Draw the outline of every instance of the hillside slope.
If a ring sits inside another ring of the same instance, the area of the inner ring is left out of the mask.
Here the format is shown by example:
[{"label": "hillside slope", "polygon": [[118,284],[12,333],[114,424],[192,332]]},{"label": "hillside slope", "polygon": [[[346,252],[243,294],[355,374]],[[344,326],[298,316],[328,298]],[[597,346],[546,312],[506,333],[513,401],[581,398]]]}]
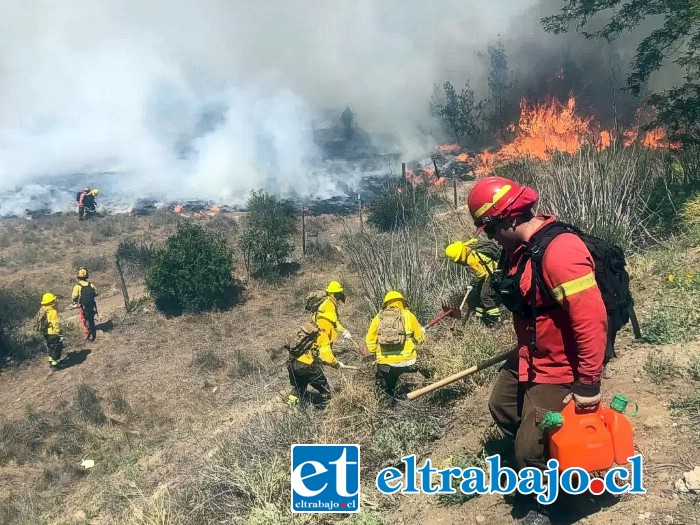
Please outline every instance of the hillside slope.
[{"label": "hillside slope", "polygon": [[[363,337],[369,318],[359,297],[360,282],[342,251],[305,260],[297,274],[274,286],[246,280],[245,302],[226,312],[165,319],[145,297],[142,280],[134,276],[127,281],[135,309],[125,312],[112,258],[118,241],[125,238],[164,239],[174,228],[169,218],[110,218],[64,235],[75,219],[69,216],[38,221],[0,224],[4,241],[0,279],[2,287],[25,285],[41,293],[50,287],[59,295],[62,320],[71,327],[67,338],[68,366],[51,373],[44,356],[2,370],[3,411],[0,420],[0,523],[94,524],[145,523],[332,523],[324,517],[292,517],[288,512],[290,442],[359,442],[367,453],[367,466],[363,470],[364,512],[358,516],[341,516],[348,524],[514,523],[509,502],[498,496],[483,496],[464,502],[440,500],[437,496],[380,496],[372,484],[379,466],[391,464],[410,450],[443,465],[462,457],[483,457],[483,440],[492,434],[491,421],[486,404],[494,369],[420,402],[404,402],[394,409],[379,404],[372,393],[373,367],[361,361],[349,342],[336,345],[337,354],[344,362],[361,367],[360,371],[327,371],[337,394],[326,412],[299,413],[285,404],[279,392],[289,387],[283,354],[277,351],[289,328],[302,319],[304,293],[337,278],[345,282],[350,298],[341,315],[357,340]],[[700,345],[697,341],[653,346],[632,341],[627,328],[621,336],[613,376],[603,382],[604,399],[621,392],[639,404],[639,414],[633,418],[638,449],[644,454],[646,496],[627,496],[604,509],[570,507],[560,523],[700,523],[698,494],[680,492],[675,482],[700,463],[700,429],[696,412],[671,410],[670,402],[696,394],[700,378],[693,375],[693,358],[700,359]],[[461,369],[513,340],[508,328],[497,334],[468,322],[463,333],[454,339],[442,324],[431,330],[425,360],[438,378]],[[75,311],[67,307],[74,266],[81,255],[98,267],[91,276],[99,287],[100,329],[95,343],[86,343],[77,329]],[[666,293],[661,255],[633,262],[639,315],[645,327],[660,296]],[[342,226],[325,220],[320,236],[336,246]],[[404,379],[404,391],[429,382],[415,374]],[[682,264],[698,268],[698,252],[690,250]],[[92,469],[80,467],[84,458],[96,461]],[[401,445],[390,441],[401,435]]]}]

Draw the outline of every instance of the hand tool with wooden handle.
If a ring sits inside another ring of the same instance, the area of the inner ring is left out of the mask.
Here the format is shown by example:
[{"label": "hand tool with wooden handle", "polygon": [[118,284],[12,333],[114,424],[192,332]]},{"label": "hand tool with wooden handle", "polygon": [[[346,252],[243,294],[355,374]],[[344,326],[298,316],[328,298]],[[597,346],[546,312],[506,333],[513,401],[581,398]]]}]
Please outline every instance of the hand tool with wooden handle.
[{"label": "hand tool with wooden handle", "polygon": [[447,377],[439,381],[425,387],[413,391],[407,394],[407,399],[412,400],[422,396],[461,379],[505,360],[514,355],[515,350],[509,350],[477,364],[467,369]]}]

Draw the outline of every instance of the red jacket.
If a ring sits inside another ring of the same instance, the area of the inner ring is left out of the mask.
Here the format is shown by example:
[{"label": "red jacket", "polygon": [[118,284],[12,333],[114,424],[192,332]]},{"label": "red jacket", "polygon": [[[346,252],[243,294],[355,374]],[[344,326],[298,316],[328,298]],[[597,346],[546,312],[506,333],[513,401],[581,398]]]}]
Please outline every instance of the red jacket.
[{"label": "red jacket", "polygon": [[[607,337],[607,314],[601,294],[595,280],[594,263],[591,255],[583,241],[576,234],[564,233],[554,238],[547,247],[541,263],[545,286],[552,291],[560,306],[538,314],[537,320],[536,345],[537,351],[534,355],[529,349],[531,319],[514,315],[514,327],[517,335],[519,358],[519,381],[526,382],[557,384],[568,384],[577,380],[583,385],[598,385],[602,371]],[[520,283],[520,290],[528,305],[531,299],[531,261],[527,261]],[[525,248],[524,243],[508,254],[508,275],[514,274]],[[537,288],[536,305],[540,308],[553,305],[555,301]],[[538,218],[546,219],[543,226],[556,220],[553,216],[542,215]]]}]

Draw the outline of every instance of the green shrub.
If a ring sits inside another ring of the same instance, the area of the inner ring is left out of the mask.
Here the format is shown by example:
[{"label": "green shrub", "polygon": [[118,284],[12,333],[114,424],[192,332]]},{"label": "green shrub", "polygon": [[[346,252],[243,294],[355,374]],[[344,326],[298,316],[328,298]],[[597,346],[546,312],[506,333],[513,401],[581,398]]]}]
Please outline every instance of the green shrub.
[{"label": "green shrub", "polygon": [[642,339],[646,342],[655,345],[660,345],[684,341],[686,334],[686,328],[683,323],[676,317],[675,312],[671,311],[667,308],[657,307],[654,310],[648,322],[646,323],[642,332]]},{"label": "green shrub", "polygon": [[404,184],[400,181],[392,180],[385,184],[379,195],[369,206],[370,211],[367,218],[367,222],[381,232],[390,232],[400,228],[415,227],[420,228],[428,224],[433,215],[435,207],[439,204],[439,199],[432,195],[428,186],[423,184],[415,185]]},{"label": "green shrub", "polygon": [[16,364],[36,355],[41,351],[42,346],[39,334],[25,334],[22,330],[23,324],[37,312],[40,306],[41,294],[22,289],[16,289],[0,288],[0,368],[10,361]]},{"label": "green shrub", "polygon": [[285,272],[285,264],[294,250],[293,237],[296,231],[298,218],[295,208],[291,202],[277,199],[261,190],[252,193],[247,203],[246,227],[239,241],[239,246],[243,254],[246,269],[250,275],[259,278],[271,278],[278,277]]},{"label": "green shrub", "polygon": [[668,358],[660,355],[649,354],[643,366],[643,370],[652,382],[656,384],[663,384],[681,375],[678,367],[672,358]]},{"label": "green shrub", "polygon": [[178,315],[184,312],[197,312],[230,307],[238,301],[240,292],[239,285],[232,275],[233,267],[233,255],[225,240],[205,231],[201,226],[187,223],[180,223],[175,234],[168,239],[165,248],[158,250],[154,261],[146,274],[146,285],[158,309],[168,314]]}]

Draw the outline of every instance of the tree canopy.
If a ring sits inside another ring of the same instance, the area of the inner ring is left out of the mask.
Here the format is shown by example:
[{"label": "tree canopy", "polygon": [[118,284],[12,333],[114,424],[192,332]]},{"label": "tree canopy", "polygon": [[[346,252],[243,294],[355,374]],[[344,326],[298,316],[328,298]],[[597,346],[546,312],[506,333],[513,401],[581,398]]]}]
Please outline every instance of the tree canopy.
[{"label": "tree canopy", "polygon": [[[638,96],[651,74],[661,68],[665,60],[671,59],[685,70],[684,80],[670,89],[650,95],[649,101],[657,110],[656,118],[650,125],[665,125],[673,137],[688,142],[700,142],[700,0],[567,0],[559,13],[541,19],[545,31],[557,34],[567,32],[573,23],[578,32],[590,39],[604,39],[611,42],[625,32],[638,28],[641,22],[649,18],[658,17],[660,24],[646,35],[636,49],[627,83],[630,91]],[[586,30],[598,20],[596,16],[607,17],[602,27],[596,30]]]}]

